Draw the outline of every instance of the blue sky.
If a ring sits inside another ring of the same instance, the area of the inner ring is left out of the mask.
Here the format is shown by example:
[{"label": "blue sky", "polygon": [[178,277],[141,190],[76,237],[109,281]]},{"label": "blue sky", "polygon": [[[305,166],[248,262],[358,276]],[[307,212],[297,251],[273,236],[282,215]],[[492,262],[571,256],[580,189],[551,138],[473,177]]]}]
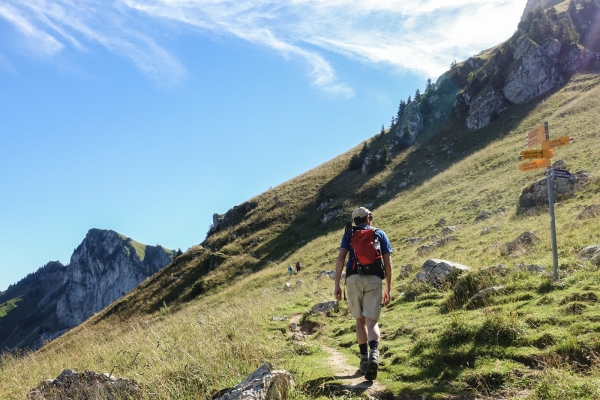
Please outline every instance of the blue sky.
[{"label": "blue sky", "polygon": [[508,38],[515,30],[527,0],[355,0],[113,0],[4,0],[0,5],[0,211],[0,291],[52,260],[68,264],[70,256],[90,228],[112,229],[143,243],[184,250],[203,241],[213,216],[339,155],[381,130],[396,112],[399,101],[424,88],[427,77],[434,81],[455,60],[461,61]]}]

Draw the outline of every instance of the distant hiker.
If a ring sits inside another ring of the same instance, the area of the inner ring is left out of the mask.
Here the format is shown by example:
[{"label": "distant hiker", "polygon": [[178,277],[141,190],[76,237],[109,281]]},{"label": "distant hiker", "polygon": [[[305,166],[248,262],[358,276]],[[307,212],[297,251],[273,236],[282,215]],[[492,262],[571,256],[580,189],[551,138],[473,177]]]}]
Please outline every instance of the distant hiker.
[{"label": "distant hiker", "polygon": [[[371,226],[373,215],[369,210],[363,207],[359,207],[352,212],[352,221],[348,222],[341,243],[336,263],[334,292],[337,300],[342,301],[342,291],[340,283],[346,255],[350,254],[346,267],[346,285],[348,306],[352,316],[356,321],[356,332],[360,353],[360,372],[365,374],[365,379],[370,380],[376,379],[378,370],[380,331],[377,322],[380,316],[381,306],[389,304],[392,276],[391,245],[384,231]],[[381,285],[385,278],[385,290]]]},{"label": "distant hiker", "polygon": [[299,275],[299,273],[301,269],[301,265],[300,261],[297,261],[296,265],[295,266],[297,272]]},{"label": "distant hiker", "polygon": [[291,264],[288,267],[288,275],[292,276],[291,275],[293,274],[293,268]]}]

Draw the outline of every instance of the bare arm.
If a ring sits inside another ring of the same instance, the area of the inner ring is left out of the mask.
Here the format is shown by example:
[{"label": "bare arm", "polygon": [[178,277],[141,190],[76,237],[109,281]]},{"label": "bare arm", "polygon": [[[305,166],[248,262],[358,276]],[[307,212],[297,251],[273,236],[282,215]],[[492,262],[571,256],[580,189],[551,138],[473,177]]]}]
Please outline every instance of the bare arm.
[{"label": "bare arm", "polygon": [[383,295],[383,304],[386,305],[390,302],[391,298],[391,293],[392,272],[392,268],[391,253],[387,253],[382,256],[384,265],[386,286]]},{"label": "bare arm", "polygon": [[348,250],[343,248],[340,248],[336,262],[335,275],[335,284],[334,293],[337,300],[340,301],[342,300],[342,291],[340,286],[340,282],[342,273],[344,266],[345,261]]}]

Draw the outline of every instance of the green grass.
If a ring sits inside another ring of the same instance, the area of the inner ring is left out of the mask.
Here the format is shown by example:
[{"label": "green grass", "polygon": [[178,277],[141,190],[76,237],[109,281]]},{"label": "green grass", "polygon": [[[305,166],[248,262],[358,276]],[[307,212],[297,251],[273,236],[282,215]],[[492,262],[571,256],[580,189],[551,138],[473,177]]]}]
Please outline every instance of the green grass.
[{"label": "green grass", "polygon": [[14,298],[9,300],[4,303],[0,304],[0,318],[5,317],[8,312],[17,307],[18,303],[22,300],[21,295],[20,297]]}]

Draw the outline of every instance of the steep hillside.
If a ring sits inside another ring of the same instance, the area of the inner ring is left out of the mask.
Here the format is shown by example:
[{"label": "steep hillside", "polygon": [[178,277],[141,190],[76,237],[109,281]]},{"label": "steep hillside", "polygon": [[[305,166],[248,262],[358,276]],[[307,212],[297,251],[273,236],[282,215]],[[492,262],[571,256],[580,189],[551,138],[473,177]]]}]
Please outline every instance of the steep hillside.
[{"label": "steep hillside", "polygon": [[50,262],[14,285],[10,286],[6,292],[0,294],[0,348],[12,350],[19,348],[35,348],[40,346],[43,342],[54,338],[84,321],[94,313],[100,311],[172,261],[173,251],[157,246],[146,246],[113,231],[91,229],[84,240],[75,250],[68,265],[64,265],[59,262]]},{"label": "steep hillside", "polygon": [[[334,267],[343,226],[354,207],[364,204],[375,211],[374,224],[387,232],[394,248],[393,301],[383,310],[380,384],[385,398],[469,398],[592,399],[600,397],[598,285],[598,257],[581,250],[600,241],[600,218],[592,210],[600,208],[600,117],[600,78],[592,55],[579,41],[566,44],[548,34],[540,44],[529,37],[538,13],[511,40],[462,63],[457,63],[419,98],[407,102],[390,128],[337,158],[257,196],[219,216],[202,244],[195,246],[119,300],[78,327],[24,358],[5,355],[1,360],[0,394],[10,398],[21,397],[41,380],[57,376],[62,369],[106,371],[140,381],[145,398],[185,399],[214,397],[239,382],[264,361],[291,371],[296,381],[296,398],[351,397],[329,361],[328,347],[344,354],[352,365],[359,366],[352,322],[343,304],[338,312],[316,315],[309,311],[315,303],[332,299],[333,281],[319,274]],[[526,134],[547,120],[551,137],[574,136],[574,144],[555,149],[554,161],[561,159],[572,173],[585,171],[590,177],[556,205],[559,281],[551,280],[552,255],[547,207],[539,206],[519,211],[522,190],[543,177],[543,170],[521,172],[518,168]],[[509,84],[511,74],[527,63],[515,53],[519,43],[535,60],[544,60],[555,75],[550,86],[543,80],[532,86],[537,95],[519,104],[501,99],[502,110],[492,107],[476,127],[468,123],[473,99]],[[429,259],[444,259],[470,266],[472,270],[450,284],[436,288],[415,281],[416,272]],[[516,253],[509,244],[525,231],[531,231],[540,239]],[[301,344],[291,338],[290,320],[299,320],[307,336]],[[300,275],[289,280],[285,266],[299,260],[305,265]],[[563,64],[574,48],[579,67],[569,70]],[[558,54],[538,51],[559,46]],[[487,288],[487,296],[473,297]]]}]

